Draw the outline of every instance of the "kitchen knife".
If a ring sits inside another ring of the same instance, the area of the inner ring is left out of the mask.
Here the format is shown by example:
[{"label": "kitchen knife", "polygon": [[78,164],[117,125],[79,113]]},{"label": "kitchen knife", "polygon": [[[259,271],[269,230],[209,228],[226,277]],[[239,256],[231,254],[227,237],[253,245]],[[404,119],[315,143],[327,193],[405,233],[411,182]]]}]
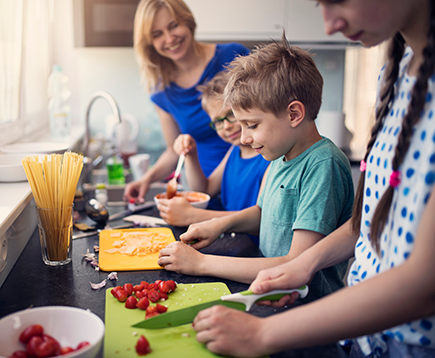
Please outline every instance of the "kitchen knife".
[{"label": "kitchen knife", "polygon": [[125,210],[123,211],[109,216],[108,221],[111,221],[122,218],[142,210],[149,209],[155,206],[155,205],[154,201],[148,201],[142,204],[135,205],[134,209],[130,210]]},{"label": "kitchen knife", "polygon": [[248,311],[256,301],[268,300],[275,301],[286,295],[288,295],[294,292],[299,292],[301,298],[307,297],[308,291],[308,287],[306,285],[298,289],[286,290],[275,290],[262,294],[254,294],[249,290],[229,295],[222,296],[219,300],[212,301],[169,312],[163,313],[145,320],[133,325],[132,327],[139,328],[153,329],[168,328],[189,323],[193,321],[193,320],[200,311],[215,305],[222,305],[236,309]]},{"label": "kitchen knife", "polygon": [[[78,239],[87,237],[99,234],[102,230],[106,230],[106,228],[102,229],[100,229],[92,231],[76,234],[72,236],[72,239]],[[125,225],[114,226],[116,227],[111,227],[111,229],[119,229],[130,228],[134,227],[134,224],[123,224]]]}]

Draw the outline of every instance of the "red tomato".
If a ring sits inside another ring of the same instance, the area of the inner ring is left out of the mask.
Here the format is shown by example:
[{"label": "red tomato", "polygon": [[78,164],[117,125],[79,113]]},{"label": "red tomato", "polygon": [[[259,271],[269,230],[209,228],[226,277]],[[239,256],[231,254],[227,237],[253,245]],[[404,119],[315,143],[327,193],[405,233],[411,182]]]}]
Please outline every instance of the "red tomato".
[{"label": "red tomato", "polygon": [[167,311],[168,309],[167,307],[158,303],[157,302],[156,307],[158,313],[163,313]]},{"label": "red tomato", "polygon": [[141,283],[140,283],[143,288],[143,289],[147,289],[149,285],[150,284],[146,281],[141,281]]},{"label": "red tomato", "polygon": [[21,333],[19,337],[19,341],[23,343],[27,343],[33,336],[42,336],[44,332],[43,327],[40,325],[36,324],[28,327]]},{"label": "red tomato", "polygon": [[143,291],[139,290],[135,292],[136,297],[139,299],[140,299],[146,296]]},{"label": "red tomato", "polygon": [[26,346],[26,350],[29,355],[32,356],[37,356],[37,349],[43,342],[43,340],[41,336],[34,336],[32,337],[31,337]]},{"label": "red tomato", "polygon": [[137,298],[133,296],[129,296],[125,302],[125,307],[129,309],[135,309],[137,308],[137,304],[138,302]]},{"label": "red tomato", "polygon": [[164,281],[161,280],[156,280],[154,283],[158,285],[161,285],[159,284]]},{"label": "red tomato", "polygon": [[169,281],[166,281],[170,289],[169,293],[170,292],[171,292],[175,290],[177,286],[178,285],[174,282],[176,281],[171,280],[167,280]]},{"label": "red tomato", "polygon": [[81,342],[77,345],[76,350],[77,350],[81,349],[90,345],[91,344],[87,341],[83,341]]},{"label": "red tomato", "polygon": [[138,301],[136,305],[139,309],[144,310],[146,310],[149,305],[149,301],[147,297],[144,297],[142,298]]},{"label": "red tomato", "polygon": [[149,306],[148,308],[147,306],[146,313],[147,318],[148,316],[149,315],[155,313],[159,313],[157,312],[157,308],[154,306]]},{"label": "red tomato", "polygon": [[126,291],[123,289],[121,288],[115,292],[115,296],[119,302],[124,302],[126,301],[128,296]]},{"label": "red tomato", "polygon": [[152,290],[147,293],[148,300],[149,299],[151,302],[156,303],[160,299],[160,295],[158,291],[154,290]]},{"label": "red tomato", "polygon": [[136,351],[137,354],[141,356],[141,355],[145,355],[151,352],[151,351],[150,345],[148,341],[144,336],[145,335],[141,335],[141,336],[137,342],[135,347]]},{"label": "red tomato", "polygon": [[35,350],[36,352],[36,356],[39,357],[49,357],[55,355],[60,348],[57,342],[53,340],[48,340],[43,342],[38,346],[37,346]]},{"label": "red tomato", "polygon": [[161,293],[166,293],[170,292],[170,288],[168,282],[164,281],[162,281],[159,285],[159,289]]},{"label": "red tomato", "polygon": [[133,288],[133,290],[134,292],[141,291],[145,288],[141,285],[134,285]]},{"label": "red tomato", "polygon": [[110,291],[112,295],[116,298],[116,291],[118,291],[118,290],[123,288],[121,286],[117,286],[111,289],[113,290]]},{"label": "red tomato", "polygon": [[146,319],[148,319],[155,316],[159,315],[159,313],[157,312],[152,312],[154,313],[146,314],[145,320]]},{"label": "red tomato", "polygon": [[20,351],[16,351],[9,357],[12,358],[29,358],[29,356],[26,351],[18,350]]},{"label": "red tomato", "polygon": [[160,300],[164,301],[168,299],[168,294],[166,293],[159,292]]},{"label": "red tomato", "polygon": [[126,291],[128,296],[130,296],[132,294],[133,290],[133,285],[131,283],[127,283],[123,285],[123,289]]},{"label": "red tomato", "polygon": [[157,290],[159,289],[159,285],[155,283],[152,283],[148,285],[147,289],[150,290]]},{"label": "red tomato", "polygon": [[68,346],[64,347],[61,348],[59,353],[61,354],[59,355],[64,355],[72,352],[75,350],[71,347]]}]

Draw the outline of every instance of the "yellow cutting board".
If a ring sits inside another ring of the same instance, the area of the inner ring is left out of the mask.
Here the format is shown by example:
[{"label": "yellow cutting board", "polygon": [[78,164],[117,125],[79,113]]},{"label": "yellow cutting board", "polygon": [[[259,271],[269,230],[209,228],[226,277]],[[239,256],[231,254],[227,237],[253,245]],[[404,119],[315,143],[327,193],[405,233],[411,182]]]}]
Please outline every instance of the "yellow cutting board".
[{"label": "yellow cutting board", "polygon": [[99,266],[102,271],[122,271],[145,270],[163,269],[157,263],[159,252],[142,256],[136,255],[127,255],[116,252],[117,253],[109,253],[105,251],[114,248],[113,243],[120,240],[125,233],[143,232],[158,233],[165,235],[165,237],[161,242],[168,244],[176,241],[171,229],[167,228],[142,228],[139,229],[104,230],[100,232],[99,247]]},{"label": "yellow cutting board", "polygon": [[[141,334],[145,336],[149,342],[152,352],[145,357],[170,358],[205,358],[220,357],[207,350],[204,344],[199,343],[196,339],[196,331],[192,328],[191,323],[175,327],[160,329],[143,329],[130,327],[145,319],[145,311],[137,309],[126,309],[123,303],[118,302],[109,291],[112,289],[106,289],[104,354],[104,358],[138,358],[134,347]],[[220,282],[213,283],[179,284],[176,290],[169,294],[168,300],[159,303],[168,307],[168,312],[198,304],[219,299],[223,295],[231,293],[226,285]]]}]

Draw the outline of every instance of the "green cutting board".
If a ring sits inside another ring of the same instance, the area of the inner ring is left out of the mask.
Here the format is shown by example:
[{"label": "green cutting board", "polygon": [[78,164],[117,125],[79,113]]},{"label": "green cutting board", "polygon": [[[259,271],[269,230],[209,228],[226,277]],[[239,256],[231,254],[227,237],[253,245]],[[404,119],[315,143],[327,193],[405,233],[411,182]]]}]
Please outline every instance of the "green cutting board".
[{"label": "green cutting board", "polygon": [[[190,323],[182,326],[154,330],[133,328],[130,326],[145,319],[145,311],[125,308],[124,304],[117,301],[110,292],[111,289],[107,289],[106,294],[105,329],[104,352],[104,358],[119,358],[138,357],[135,351],[136,342],[142,334],[148,339],[152,352],[145,357],[151,357],[165,358],[220,357],[207,350],[203,344],[197,342],[195,333]],[[159,303],[168,306],[168,312],[196,304],[215,300],[226,294],[231,293],[225,283],[217,282],[213,283],[180,284],[175,291],[169,294],[168,300]]]}]

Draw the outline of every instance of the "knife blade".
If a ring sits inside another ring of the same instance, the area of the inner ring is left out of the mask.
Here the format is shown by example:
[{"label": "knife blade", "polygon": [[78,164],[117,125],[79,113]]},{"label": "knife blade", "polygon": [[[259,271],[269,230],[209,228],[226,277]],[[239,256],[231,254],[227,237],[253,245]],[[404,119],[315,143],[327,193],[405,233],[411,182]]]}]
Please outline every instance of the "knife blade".
[{"label": "knife blade", "polygon": [[288,295],[294,292],[299,292],[301,298],[307,297],[308,291],[308,287],[306,285],[298,289],[286,290],[276,290],[261,294],[255,294],[249,290],[229,295],[223,296],[218,300],[208,302],[199,304],[170,312],[163,313],[140,322],[136,323],[131,327],[138,328],[153,329],[168,328],[189,323],[193,321],[193,320],[200,311],[215,305],[223,305],[235,309],[248,311],[256,301],[269,300],[274,301],[278,300],[285,295]]}]

